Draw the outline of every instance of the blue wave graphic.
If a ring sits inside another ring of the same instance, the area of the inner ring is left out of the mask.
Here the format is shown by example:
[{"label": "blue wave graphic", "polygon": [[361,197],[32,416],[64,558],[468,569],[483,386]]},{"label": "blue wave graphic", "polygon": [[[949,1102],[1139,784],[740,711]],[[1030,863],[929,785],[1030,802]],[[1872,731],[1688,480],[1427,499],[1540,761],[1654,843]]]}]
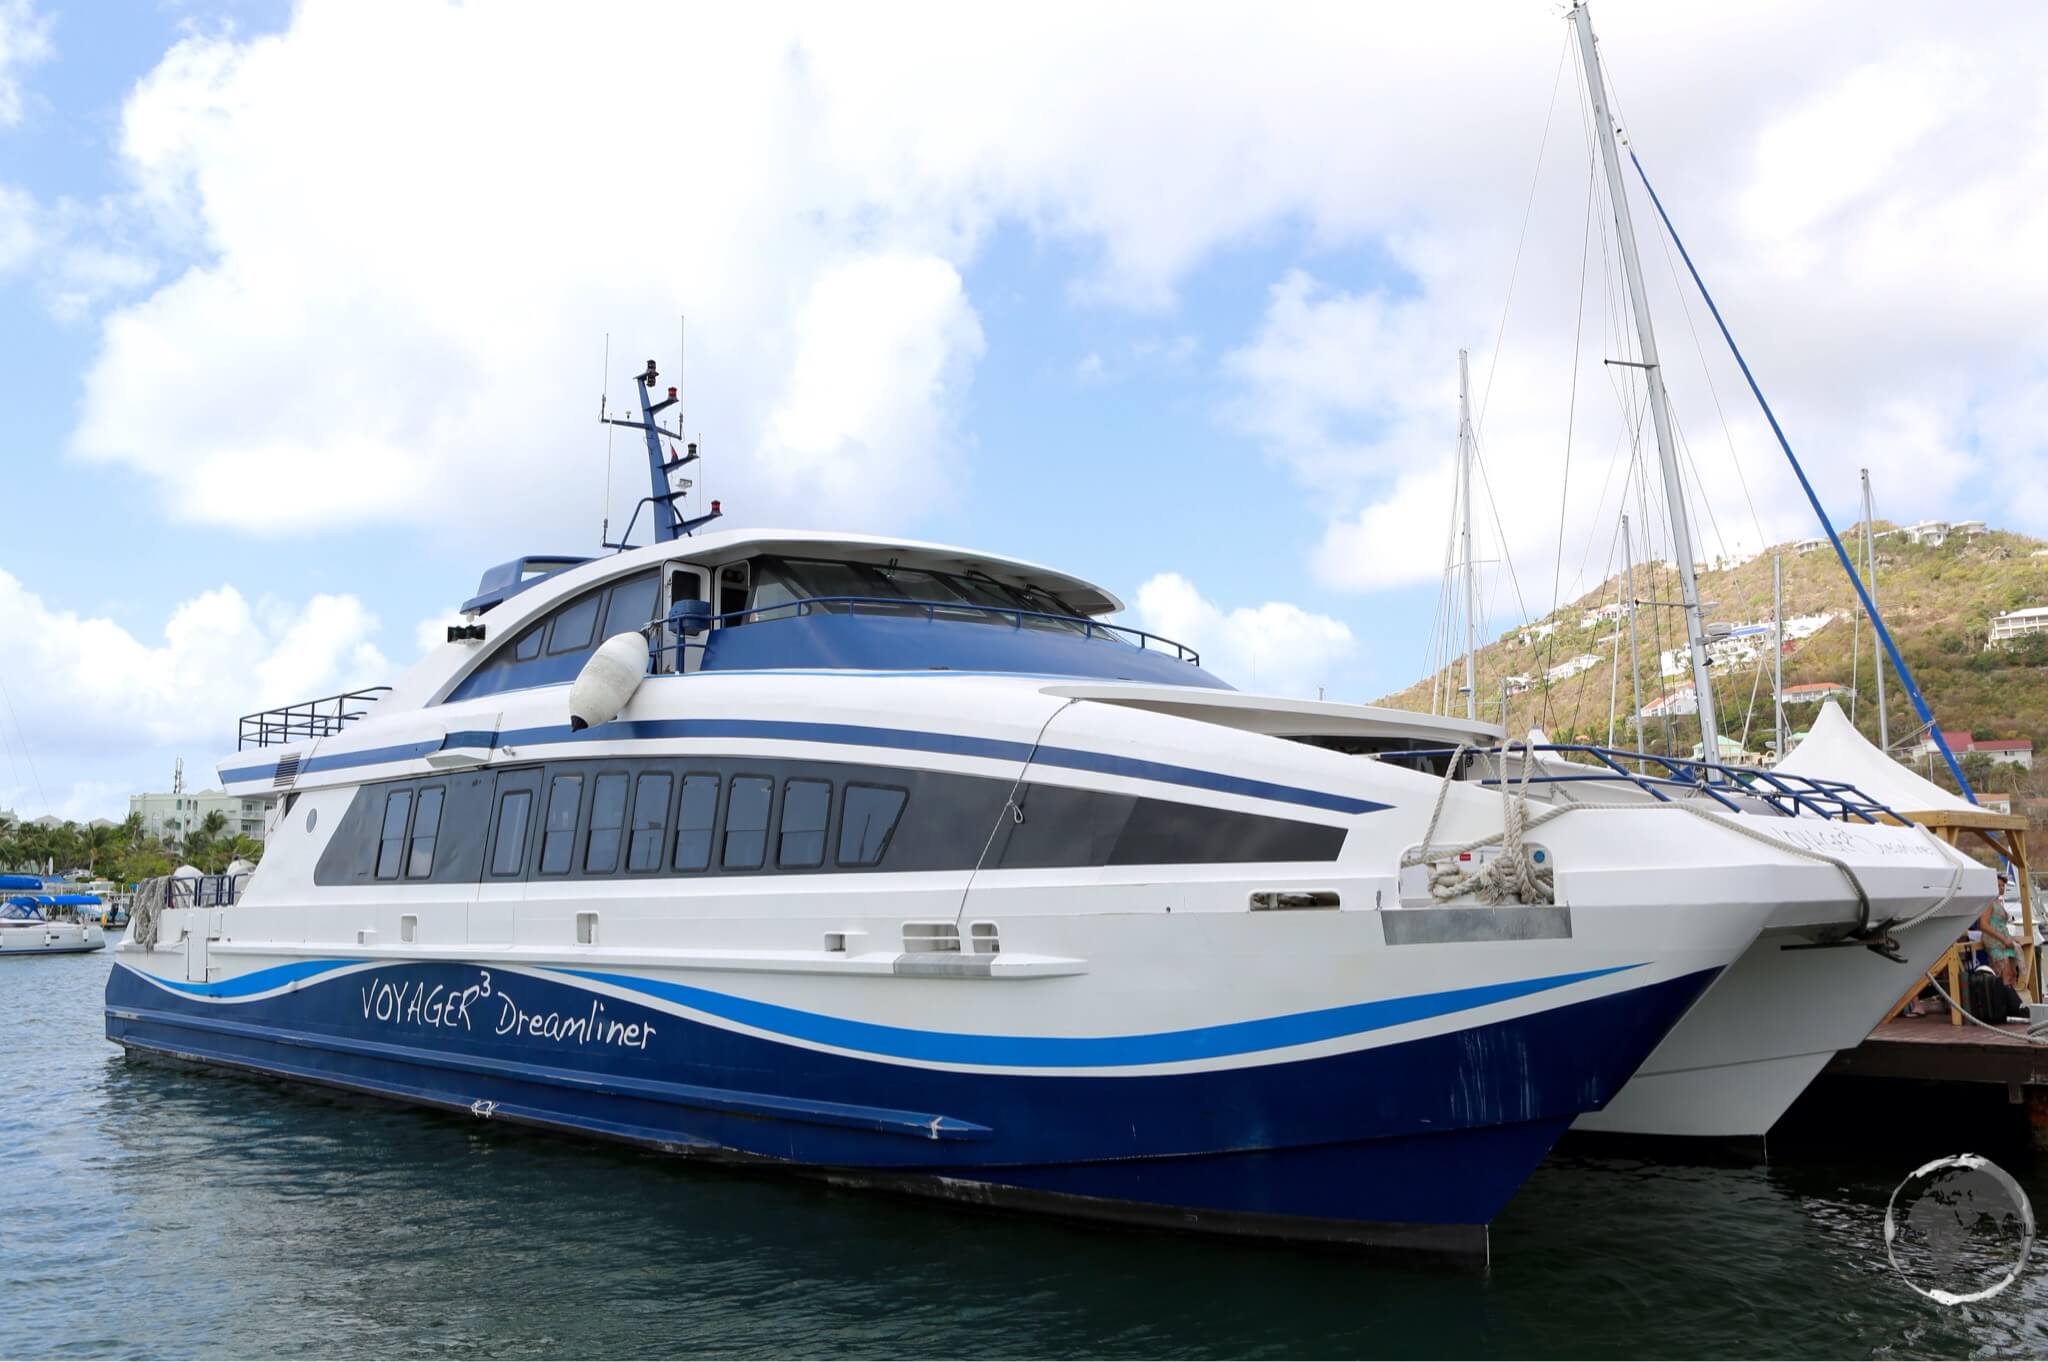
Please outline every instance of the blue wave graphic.
[{"label": "blue wave graphic", "polygon": [[1229,1057],[1340,1038],[1486,1006],[1641,967],[1637,964],[1443,991],[1179,1031],[1103,1037],[1012,1036],[929,1031],[850,1020],[727,995],[672,982],[573,969],[557,971],[661,999],[782,1037],[902,1060],[1001,1067],[1074,1068],[1150,1065]]},{"label": "blue wave graphic", "polygon": [[367,962],[362,960],[310,959],[273,966],[231,979],[208,983],[171,979],[140,971],[135,972],[161,987],[196,996],[229,999],[245,997],[281,987],[288,983]]}]

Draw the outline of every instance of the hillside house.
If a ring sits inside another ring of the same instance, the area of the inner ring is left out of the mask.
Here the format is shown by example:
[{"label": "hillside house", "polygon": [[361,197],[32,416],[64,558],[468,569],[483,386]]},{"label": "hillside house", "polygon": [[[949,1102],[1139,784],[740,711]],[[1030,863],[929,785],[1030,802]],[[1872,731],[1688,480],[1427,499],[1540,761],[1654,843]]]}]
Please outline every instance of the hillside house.
[{"label": "hillside house", "polygon": [[1693,686],[1687,685],[1678,688],[1645,704],[1642,709],[1640,717],[1643,721],[1688,715],[1696,715],[1698,711],[1697,689]]},{"label": "hillside house", "polygon": [[[1981,755],[1994,762],[2015,765],[2031,770],[2033,755],[2032,742],[2028,739],[1998,739],[1974,740],[1968,731],[1943,730],[1942,735],[1951,751],[1958,759],[1971,754]],[[1907,751],[1913,756],[1926,756],[1936,753],[1938,749],[1932,735],[1927,735]]]},{"label": "hillside house", "polygon": [[1991,619],[1987,647],[2008,643],[2030,634],[2048,631],[2048,607],[2028,607],[1995,616]]},{"label": "hillside house", "polygon": [[1620,602],[1611,602],[1585,612],[1580,619],[1580,628],[1591,628],[1603,622],[1621,619],[1626,616],[1626,605]]},{"label": "hillside house", "polygon": [[1782,699],[1786,705],[1805,704],[1817,704],[1831,697],[1846,696],[1849,688],[1836,680],[1785,686]]},{"label": "hillside house", "polygon": [[1545,674],[1545,682],[1553,684],[1585,672],[1598,665],[1602,659],[1596,654],[1587,653],[1574,656],[1566,661],[1548,669]]}]

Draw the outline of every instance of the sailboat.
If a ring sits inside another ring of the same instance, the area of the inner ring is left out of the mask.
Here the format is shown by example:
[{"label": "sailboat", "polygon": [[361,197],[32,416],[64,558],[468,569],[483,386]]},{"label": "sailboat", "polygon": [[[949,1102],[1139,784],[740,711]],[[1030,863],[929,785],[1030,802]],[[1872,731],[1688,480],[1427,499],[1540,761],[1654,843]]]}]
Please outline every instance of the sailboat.
[{"label": "sailboat", "polygon": [[[1783,870],[1758,875],[1741,892],[1768,908],[1760,935],[1675,1026],[1611,1103],[1577,1118],[1575,1129],[1625,1135],[1760,1141],[1837,1051],[1856,1046],[1952,943],[1996,886],[1992,871],[1914,827],[1921,898],[1905,910],[1880,908],[1871,896],[1866,857],[1877,849],[1843,810],[1809,806],[1779,784],[1792,776],[1865,796],[1864,813],[1888,825],[1910,826],[1910,820],[1856,782],[1878,768],[1860,760],[1833,772],[1818,751],[1773,773],[1582,746],[1538,745],[1463,752],[1472,779],[1508,790],[1534,807],[1529,823],[1574,808],[1651,797],[1718,822],[1752,798],[1800,805],[1791,823],[1749,825],[1743,834],[1771,838],[1837,877],[1833,901],[1787,895],[1795,877]],[[1627,368],[1640,375],[1651,415],[1702,739],[1701,753],[1717,751],[1719,733],[1685,492],[1611,109],[1587,5],[1577,2],[1571,11],[1641,359]],[[1816,498],[1812,502],[1915,704],[1926,707]],[[1605,777],[1624,767],[1652,771],[1632,791]],[[1476,730],[1467,738],[1475,749],[1488,746]],[[1763,395],[1741,362],[1760,403]]]}]

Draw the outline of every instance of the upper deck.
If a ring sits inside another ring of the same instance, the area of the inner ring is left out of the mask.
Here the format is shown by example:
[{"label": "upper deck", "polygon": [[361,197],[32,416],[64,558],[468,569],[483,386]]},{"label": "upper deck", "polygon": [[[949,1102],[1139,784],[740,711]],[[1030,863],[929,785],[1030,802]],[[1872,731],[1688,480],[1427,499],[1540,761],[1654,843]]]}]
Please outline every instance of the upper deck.
[{"label": "upper deck", "polygon": [[[1226,689],[1184,645],[1099,618],[1123,608],[1115,594],[1088,581],[1027,560],[935,543],[812,531],[727,529],[587,559],[529,556],[489,569],[465,609],[466,622],[375,701],[377,713],[428,708],[442,703],[571,682],[600,643],[623,632],[640,632],[649,639],[651,672],[836,670],[985,672]],[[339,731],[342,721],[310,722],[311,703],[246,717],[240,745],[266,746]],[[365,705],[343,705],[348,721],[361,717]],[[366,701],[370,693],[353,692],[344,701]]]}]

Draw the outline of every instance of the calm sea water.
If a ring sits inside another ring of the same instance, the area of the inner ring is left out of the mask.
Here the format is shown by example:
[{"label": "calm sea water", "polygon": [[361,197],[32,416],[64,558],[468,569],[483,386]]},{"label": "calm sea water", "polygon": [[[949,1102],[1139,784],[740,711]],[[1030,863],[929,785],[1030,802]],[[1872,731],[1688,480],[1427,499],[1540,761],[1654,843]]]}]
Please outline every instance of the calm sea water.
[{"label": "calm sea water", "polygon": [[[1886,1261],[1882,1233],[1885,1198],[1920,1158],[1984,1143],[1964,1136],[1921,1149],[1873,1150],[1864,1133],[1840,1143],[1868,1151],[1849,1161],[1824,1149],[1762,1167],[1670,1168],[1627,1159],[1553,1155],[1497,1225],[1489,1270],[1428,1270],[1343,1255],[1098,1230],[855,1195],[218,1075],[126,1060],[102,1038],[105,954],[0,963],[0,1033],[7,1047],[0,1101],[1,1355],[108,1356],[1127,1356],[1939,1356],[2048,1354],[2048,1283],[2037,1266],[1991,1303],[1943,1309],[1909,1291]],[[2048,1171],[2004,1150],[1998,1158],[2048,1208]]]}]

